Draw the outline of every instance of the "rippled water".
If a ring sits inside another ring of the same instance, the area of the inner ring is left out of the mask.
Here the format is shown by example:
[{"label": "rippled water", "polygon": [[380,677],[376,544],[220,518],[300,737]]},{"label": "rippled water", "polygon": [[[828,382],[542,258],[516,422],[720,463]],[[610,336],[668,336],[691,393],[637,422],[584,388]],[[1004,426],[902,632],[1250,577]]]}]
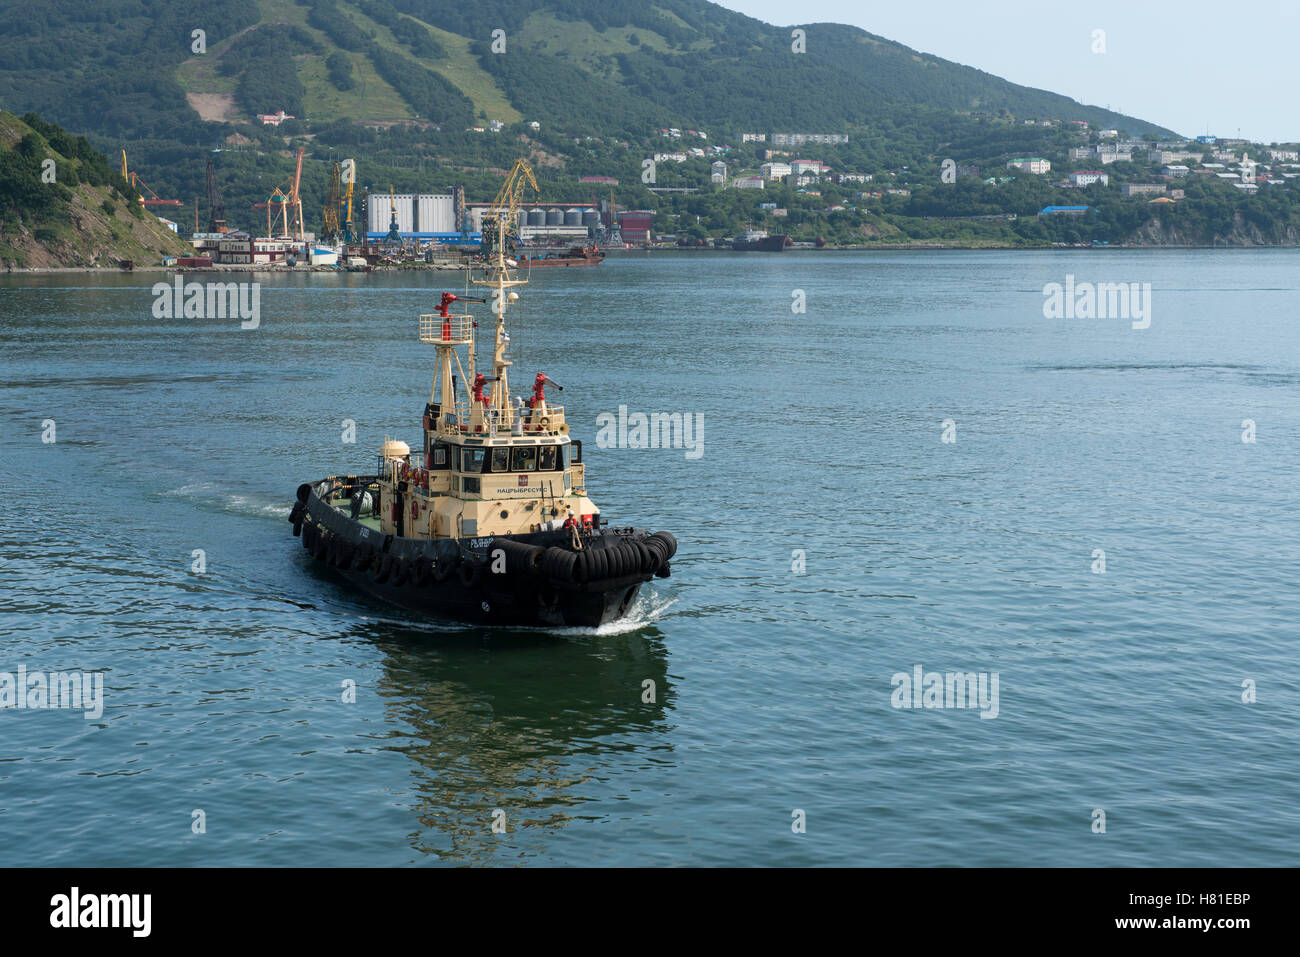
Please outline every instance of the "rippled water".
[{"label": "rippled water", "polygon": [[[648,585],[632,620],[593,631],[492,631],[424,620],[368,600],[309,564],[284,519],[299,481],[368,465],[385,434],[414,437],[432,366],[414,328],[449,275],[262,277],[260,329],[225,320],[154,320],[148,275],[0,278],[0,446],[10,493],[0,530],[0,670],[104,672],[105,711],[0,710],[0,842],[4,864],[28,864],[33,834],[49,864],[491,864],[1294,865],[1298,817],[1296,656],[1300,527],[1294,493],[1300,422],[1295,251],[956,253],[623,254],[595,270],[538,273],[514,316],[516,386],[541,368],[561,383],[575,436],[586,441],[591,494],[612,522],[674,531],[681,544],[672,579]],[[1078,280],[1152,282],[1153,324],[1043,318],[1043,285]],[[892,707],[893,674],[923,670],[999,673],[998,713]],[[618,410],[700,413],[705,451],[595,448],[596,415]],[[356,420],[357,445],[341,443],[342,420]],[[807,833],[791,833],[793,810],[806,812]],[[41,442],[44,419],[56,421],[56,443]],[[807,314],[791,313],[795,289],[806,294]],[[1092,833],[1094,809],[1106,812],[1106,834]],[[204,810],[206,833],[192,833],[193,810]]]}]

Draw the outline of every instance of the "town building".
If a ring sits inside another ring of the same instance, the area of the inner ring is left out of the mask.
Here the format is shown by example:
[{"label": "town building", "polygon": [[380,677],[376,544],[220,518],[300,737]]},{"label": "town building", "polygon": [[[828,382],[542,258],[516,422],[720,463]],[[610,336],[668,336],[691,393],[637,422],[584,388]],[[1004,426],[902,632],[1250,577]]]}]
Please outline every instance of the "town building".
[{"label": "town building", "polygon": [[1040,157],[1030,157],[1028,158],[1014,158],[1006,164],[1008,168],[1013,168],[1036,175],[1041,175],[1051,171],[1051,162]]},{"label": "town building", "polygon": [[1109,174],[1095,171],[1078,171],[1069,174],[1068,178],[1070,186],[1078,188],[1083,188],[1099,182],[1104,186],[1108,186],[1109,182]]},{"label": "town building", "polygon": [[1143,195],[1162,194],[1167,190],[1164,184],[1123,184],[1121,187],[1121,192],[1123,196],[1127,197]]},{"label": "town building", "polygon": [[249,264],[253,263],[252,252],[252,238],[245,234],[228,235],[217,243],[217,249],[216,262],[223,264]]},{"label": "town building", "polygon": [[783,146],[800,146],[813,143],[822,144],[838,144],[849,142],[848,134],[781,133],[773,133],[771,139],[772,145]]}]

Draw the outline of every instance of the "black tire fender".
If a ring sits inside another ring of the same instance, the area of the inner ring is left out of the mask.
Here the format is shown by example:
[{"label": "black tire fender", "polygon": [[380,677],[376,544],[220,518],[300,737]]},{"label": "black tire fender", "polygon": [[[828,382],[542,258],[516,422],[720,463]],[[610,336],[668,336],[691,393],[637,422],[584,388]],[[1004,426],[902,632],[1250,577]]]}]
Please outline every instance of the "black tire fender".
[{"label": "black tire fender", "polygon": [[460,564],[458,570],[459,580],[464,588],[472,588],[478,585],[482,577],[482,567],[479,563],[471,561],[465,561]]},{"label": "black tire fender", "polygon": [[429,559],[422,557],[414,562],[411,573],[411,579],[412,583],[415,587],[422,588],[426,587],[431,581],[431,571]]},{"label": "black tire fender", "polygon": [[661,559],[658,553],[647,545],[644,541],[637,541],[635,545],[641,557],[641,569],[643,573],[648,573],[652,574],[657,571],[661,564]]},{"label": "black tire fender", "polygon": [[456,558],[450,558],[448,559],[438,559],[433,566],[431,576],[433,581],[440,584],[446,582],[456,571],[460,560]]},{"label": "black tire fender", "polygon": [[598,548],[590,548],[588,552],[588,581],[598,581],[608,577],[608,563],[606,550]]},{"label": "black tire fender", "polygon": [[374,554],[374,547],[368,543],[364,542],[357,546],[353,561],[355,569],[362,572],[368,570],[373,560]]},{"label": "black tire fender", "polygon": [[355,556],[355,550],[353,545],[349,542],[343,541],[339,546],[335,565],[341,570],[348,570],[351,566]]},{"label": "black tire fender", "polygon": [[543,561],[545,570],[548,577],[559,581],[574,581],[574,568],[577,558],[574,552],[550,546],[546,551]]},{"label": "black tire fender", "polygon": [[647,541],[647,545],[651,541],[655,541],[660,543],[662,547],[663,561],[667,562],[674,556],[677,550],[678,544],[675,538],[671,533],[665,532],[655,532]]}]

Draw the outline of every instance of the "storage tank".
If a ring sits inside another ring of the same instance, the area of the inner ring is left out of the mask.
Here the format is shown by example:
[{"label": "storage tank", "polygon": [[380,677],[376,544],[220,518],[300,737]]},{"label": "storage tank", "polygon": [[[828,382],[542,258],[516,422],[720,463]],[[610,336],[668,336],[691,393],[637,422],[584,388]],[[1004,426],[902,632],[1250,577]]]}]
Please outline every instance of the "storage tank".
[{"label": "storage tank", "polygon": [[581,210],[574,208],[570,208],[565,211],[564,216],[564,226],[582,226],[581,214]]},{"label": "storage tank", "polygon": [[546,214],[543,209],[535,208],[528,211],[527,215],[528,219],[527,225],[531,227],[540,227],[546,225]]},{"label": "storage tank", "polygon": [[595,210],[587,209],[582,212],[581,217],[581,224],[586,227],[597,227],[599,224],[599,215]]},{"label": "storage tank", "polygon": [[545,226],[559,226],[563,225],[564,219],[564,215],[562,210],[558,208],[553,208],[546,211],[545,218]]}]

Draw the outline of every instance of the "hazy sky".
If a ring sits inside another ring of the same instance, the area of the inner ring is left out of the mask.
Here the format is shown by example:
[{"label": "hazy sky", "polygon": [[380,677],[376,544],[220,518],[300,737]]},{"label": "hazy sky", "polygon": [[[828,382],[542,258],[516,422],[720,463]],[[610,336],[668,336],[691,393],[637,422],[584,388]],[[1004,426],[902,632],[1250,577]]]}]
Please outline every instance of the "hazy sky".
[{"label": "hazy sky", "polygon": [[[1300,141],[1299,82],[1300,0],[1181,0],[1175,3],[1134,0],[1008,2],[1004,0],[806,0],[721,0],[721,5],[773,24],[832,22],[851,24],[926,53],[978,68],[1020,84],[1044,89],[1151,121],[1190,136],[1206,133],[1270,142]],[[1105,30],[1105,53],[1092,52],[1094,30]],[[808,35],[808,55],[815,53],[815,35]]]}]

